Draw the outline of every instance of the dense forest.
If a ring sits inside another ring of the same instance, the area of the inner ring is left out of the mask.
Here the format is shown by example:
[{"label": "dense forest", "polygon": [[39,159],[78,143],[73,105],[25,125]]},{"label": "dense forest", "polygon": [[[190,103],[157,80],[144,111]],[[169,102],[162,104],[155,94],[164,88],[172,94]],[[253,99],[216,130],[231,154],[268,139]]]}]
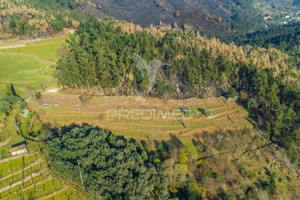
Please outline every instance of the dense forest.
[{"label": "dense forest", "polygon": [[[79,184],[83,184],[89,194],[98,200],[100,196],[104,199],[168,199],[167,181],[164,170],[159,160],[152,158],[144,148],[135,141],[128,141],[123,138],[113,136],[111,132],[97,128],[93,128],[85,124],[83,127],[72,126],[63,128],[61,133],[63,137],[57,137],[46,142],[46,148],[49,153],[53,170],[62,174],[67,178],[72,180]],[[82,168],[82,183],[78,171],[78,167]]]},{"label": "dense forest", "polygon": [[[177,136],[171,135],[171,141],[142,141],[138,142],[133,139],[126,140],[122,137],[116,137],[110,131],[87,125],[71,125],[54,131],[54,136],[45,143],[45,151],[49,157],[52,170],[80,185],[92,199],[189,199],[193,200],[200,199],[249,199],[270,198],[296,199],[299,195],[296,188],[298,183],[295,177],[298,173],[297,169],[290,168],[288,172],[277,165],[284,161],[286,166],[292,166],[289,161],[284,160],[285,153],[275,144],[268,142],[266,133],[258,130],[248,130],[224,132],[220,132],[213,134],[199,134],[193,141],[183,144]],[[290,190],[281,189],[286,187]],[[253,169],[253,165],[258,167]]]},{"label": "dense forest", "polygon": [[299,165],[299,122],[299,87],[297,83],[298,78],[285,81],[290,76],[296,76],[294,72],[295,66],[280,72],[273,68],[260,68],[251,62],[247,63],[238,60],[232,61],[222,54],[218,55],[214,50],[210,50],[198,48],[199,43],[195,42],[195,46],[190,46],[192,35],[179,32],[168,32],[162,37],[156,37],[144,31],[131,34],[123,33],[120,27],[116,27],[113,21],[100,22],[95,18],[91,17],[89,21],[81,25],[74,37],[69,40],[69,52],[58,62],[56,75],[61,85],[76,89],[80,88],[81,95],[91,92],[95,94],[116,94],[129,95],[146,91],[149,81],[142,78],[140,71],[135,68],[130,56],[132,52],[142,56],[148,62],[154,59],[159,59],[168,65],[160,68],[154,88],[148,95],[162,97],[166,95],[170,98],[185,98],[196,97],[200,98],[227,94],[233,88],[240,93],[242,103],[249,111],[252,117],[257,121],[258,125],[269,133],[269,140],[287,148],[292,159]]}]

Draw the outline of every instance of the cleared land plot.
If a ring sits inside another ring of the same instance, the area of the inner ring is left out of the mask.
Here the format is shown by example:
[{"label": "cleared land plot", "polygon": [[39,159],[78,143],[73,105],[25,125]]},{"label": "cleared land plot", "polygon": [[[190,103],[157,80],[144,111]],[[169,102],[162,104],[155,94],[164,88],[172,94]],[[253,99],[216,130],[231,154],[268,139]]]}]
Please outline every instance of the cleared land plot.
[{"label": "cleared land plot", "polygon": [[[79,124],[86,123],[112,130],[117,135],[122,135],[126,137],[133,137],[137,139],[169,139],[171,134],[177,135],[181,137],[193,137],[194,135],[203,133],[204,131],[212,133],[218,130],[233,129],[252,128],[251,120],[248,117],[247,111],[234,102],[228,102],[224,97],[203,100],[202,99],[173,100],[167,101],[156,99],[144,99],[137,97],[95,97],[91,98],[83,105],[78,96],[59,93],[55,94],[45,93],[40,101],[31,101],[29,105],[31,109],[37,112],[44,123],[49,123],[53,126],[62,126],[74,123]],[[183,115],[179,108],[185,108],[185,107],[196,113],[188,116]],[[198,108],[211,111],[213,115],[207,116],[198,111]]]}]

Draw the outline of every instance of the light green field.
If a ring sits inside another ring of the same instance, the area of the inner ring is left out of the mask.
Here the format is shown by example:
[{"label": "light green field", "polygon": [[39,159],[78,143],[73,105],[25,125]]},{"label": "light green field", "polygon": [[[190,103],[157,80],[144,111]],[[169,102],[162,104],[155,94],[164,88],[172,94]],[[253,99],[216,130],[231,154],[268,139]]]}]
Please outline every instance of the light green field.
[{"label": "light green field", "polygon": [[[54,62],[58,61],[59,56],[58,53],[58,49],[60,48],[61,44],[65,42],[66,37],[61,37],[63,38],[53,38],[44,40],[40,40],[26,43],[26,46],[24,47],[12,48],[0,50],[0,52],[5,53],[19,53],[35,55],[42,59]],[[15,43],[18,44],[18,42]]]},{"label": "light green field", "polygon": [[[59,199],[63,200],[72,199],[88,199],[84,194],[63,181],[61,178],[56,177],[47,166],[46,162],[37,154],[34,155],[25,155],[17,159],[5,162],[0,165],[5,169],[1,169],[0,199],[12,200],[13,199]],[[24,159],[26,165],[22,164]],[[12,172],[10,173],[10,168],[12,168]],[[2,173],[7,172],[9,173]]]},{"label": "light green field", "polygon": [[0,54],[0,95],[3,95],[6,89],[6,85],[13,83],[18,94],[27,99],[30,88],[34,90],[42,90],[41,83],[45,82],[45,87],[51,87],[55,86],[55,82],[52,75],[54,68],[51,63],[37,58],[34,56],[18,54]]},{"label": "light green field", "polygon": [[27,45],[23,47],[13,48],[9,48],[0,50],[0,97],[5,91],[7,84],[13,83],[18,94],[24,98],[28,97],[30,93],[42,90],[41,85],[45,85],[45,87],[55,87],[56,85],[55,81],[53,77],[54,66],[58,59],[59,58],[58,51],[62,43],[64,43],[67,37],[62,37],[60,38],[54,38],[43,40],[39,40],[26,42],[11,41],[13,42],[7,42],[1,45],[3,47],[11,45],[25,44]]},{"label": "light green field", "polygon": [[[38,152],[43,143],[26,140],[29,155],[20,156],[15,159],[8,154],[9,150],[12,145],[26,141],[23,137],[17,133],[17,127],[15,121],[15,117],[20,110],[16,105],[7,118],[6,121],[2,119],[2,115],[0,112],[0,124],[4,126],[0,128],[0,199],[67,199],[86,199],[85,195],[70,185],[64,183],[61,178],[54,176],[49,168]],[[66,38],[55,38],[51,39],[27,42],[25,47],[12,48],[0,50],[0,97],[6,92],[6,86],[13,83],[16,91],[18,95],[25,99],[33,95],[38,91],[42,91],[50,87],[56,87],[56,82],[53,77],[54,66],[59,57],[58,50]],[[17,45],[21,42],[9,42],[1,46]]]}]

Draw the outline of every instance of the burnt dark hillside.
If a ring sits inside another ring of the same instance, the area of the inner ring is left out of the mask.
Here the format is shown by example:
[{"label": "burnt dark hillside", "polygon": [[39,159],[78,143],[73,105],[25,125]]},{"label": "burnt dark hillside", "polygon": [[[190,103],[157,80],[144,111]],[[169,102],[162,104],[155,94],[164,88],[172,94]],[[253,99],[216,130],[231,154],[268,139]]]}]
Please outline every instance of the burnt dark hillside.
[{"label": "burnt dark hillside", "polygon": [[168,24],[175,24],[175,21],[180,26],[186,24],[194,26],[211,33],[216,34],[223,32],[229,33],[234,32],[246,32],[254,30],[258,28],[262,25],[262,18],[253,6],[253,2],[250,0],[246,1],[238,0],[167,0],[164,1],[158,0],[151,1],[147,0],[121,0],[92,0],[92,6],[84,5],[79,8],[82,12],[95,14],[99,17],[112,17],[120,20],[124,20],[138,24],[144,27],[148,27],[152,24],[157,25],[161,22]]}]

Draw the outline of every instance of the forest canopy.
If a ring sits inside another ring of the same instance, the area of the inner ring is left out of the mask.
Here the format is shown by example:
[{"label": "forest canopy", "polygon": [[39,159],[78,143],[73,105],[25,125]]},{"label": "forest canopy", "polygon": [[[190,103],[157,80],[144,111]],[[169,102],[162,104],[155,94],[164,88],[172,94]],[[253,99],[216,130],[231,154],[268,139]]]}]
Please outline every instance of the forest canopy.
[{"label": "forest canopy", "polygon": [[168,183],[160,162],[155,161],[141,145],[135,141],[128,141],[123,138],[114,136],[110,131],[104,130],[97,127],[93,128],[89,125],[77,126],[73,125],[62,129],[61,137],[56,137],[46,142],[45,147],[50,157],[52,169],[67,178],[80,185],[82,184],[79,171],[81,171],[83,180],[83,185],[89,194],[95,198],[108,199],[167,199],[169,195],[167,187]]}]

